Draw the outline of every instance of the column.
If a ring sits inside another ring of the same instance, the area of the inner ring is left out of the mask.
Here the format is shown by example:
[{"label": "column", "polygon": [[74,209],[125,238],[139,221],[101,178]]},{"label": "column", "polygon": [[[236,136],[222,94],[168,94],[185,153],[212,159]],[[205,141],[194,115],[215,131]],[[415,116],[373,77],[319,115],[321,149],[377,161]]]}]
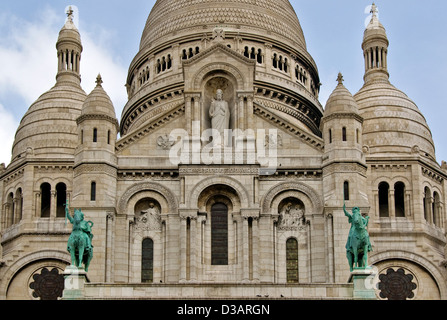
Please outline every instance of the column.
[{"label": "column", "polygon": [[244,95],[239,95],[238,98],[238,108],[237,115],[236,128],[240,129],[241,130],[245,130],[245,116],[244,118],[245,110]]},{"label": "column", "polygon": [[268,71],[272,70],[272,44],[269,43],[265,43],[265,59],[266,71]]},{"label": "column", "polygon": [[367,52],[364,52],[364,56],[365,68],[365,73],[368,69],[368,56]]},{"label": "column", "polygon": [[406,191],[405,194],[405,216],[408,217],[412,216],[412,210],[411,195],[410,191]]},{"label": "column", "polygon": [[380,210],[379,197],[379,193],[378,189],[377,189],[373,191],[375,207],[375,217],[376,219],[380,217]]},{"label": "column", "polygon": [[372,48],[373,62],[373,68],[377,68],[377,53],[376,48]]},{"label": "column", "polygon": [[185,94],[185,113],[187,125],[186,130],[188,133],[190,137],[192,133],[192,96],[188,94]]},{"label": "column", "polygon": [[201,94],[195,94],[191,96],[194,100],[193,109],[193,116],[192,121],[201,121]]},{"label": "column", "polygon": [[181,57],[179,50],[179,45],[178,43],[172,46],[172,54],[171,61],[173,70],[177,69],[179,70],[182,68]]},{"label": "column", "polygon": [[41,192],[36,192],[35,195],[35,217],[37,218],[41,216]]},{"label": "column", "polygon": [[190,271],[189,276],[189,280],[194,282],[197,281],[197,267],[196,267],[198,262],[197,259],[197,235],[199,230],[197,228],[197,216],[193,216],[195,217],[190,217],[190,227],[189,252],[190,256],[189,260],[190,264],[189,269]]},{"label": "column", "polygon": [[111,282],[113,281],[112,277],[113,271],[113,233],[114,229],[113,226],[114,216],[114,212],[107,212],[106,217],[106,232],[105,255],[105,264],[104,281],[107,282]]},{"label": "column", "polygon": [[251,244],[252,250],[251,254],[252,266],[252,280],[256,282],[259,282],[259,256],[260,252],[259,243],[259,217],[253,217],[252,220],[252,235]]},{"label": "column", "polygon": [[327,240],[328,254],[329,282],[334,282],[335,280],[334,274],[335,274],[334,268],[335,264],[334,248],[333,223],[333,217],[332,213],[328,213],[326,217],[327,233]]},{"label": "column", "polygon": [[56,218],[56,214],[57,200],[57,192],[55,190],[51,190],[51,196],[50,213],[50,218]]},{"label": "column", "polygon": [[248,218],[250,217],[244,216],[243,215],[242,228],[243,233],[242,238],[242,256],[243,262],[242,260],[243,268],[243,279],[244,283],[249,281],[249,276],[250,272],[249,267],[249,235]]},{"label": "column", "polygon": [[187,267],[186,263],[187,258],[186,253],[187,255],[187,217],[185,216],[180,216],[180,230],[179,234],[180,238],[180,273],[179,282],[182,283],[186,282],[187,278]]},{"label": "column", "polygon": [[395,192],[393,188],[392,190],[390,185],[389,194],[388,202],[389,210],[389,214],[390,218],[395,218]]}]

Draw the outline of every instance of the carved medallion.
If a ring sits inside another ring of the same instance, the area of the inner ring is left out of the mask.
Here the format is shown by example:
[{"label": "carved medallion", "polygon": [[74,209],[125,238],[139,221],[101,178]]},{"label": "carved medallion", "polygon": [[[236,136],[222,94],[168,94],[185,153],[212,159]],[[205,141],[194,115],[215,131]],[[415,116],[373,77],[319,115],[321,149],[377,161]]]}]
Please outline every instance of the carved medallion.
[{"label": "carved medallion", "polygon": [[37,299],[39,298],[42,300],[56,300],[62,296],[64,288],[64,275],[58,272],[61,271],[57,268],[53,268],[50,272],[47,268],[43,268],[32,276],[32,281],[29,285],[29,287],[32,291],[32,296]]},{"label": "carved medallion", "polygon": [[386,272],[386,274],[379,275],[379,279],[380,281],[377,286],[380,291],[380,296],[382,299],[395,300],[403,300],[410,299],[414,298],[414,291],[417,287],[416,283],[412,282],[415,277],[411,274],[406,274],[404,269],[400,268],[396,271],[390,267]]}]

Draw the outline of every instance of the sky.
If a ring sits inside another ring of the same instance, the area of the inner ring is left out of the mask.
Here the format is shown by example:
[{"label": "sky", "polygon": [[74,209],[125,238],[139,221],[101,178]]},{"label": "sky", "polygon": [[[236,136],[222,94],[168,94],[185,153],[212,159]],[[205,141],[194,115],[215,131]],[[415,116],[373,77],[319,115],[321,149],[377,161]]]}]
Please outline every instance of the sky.
[{"label": "sky", "polygon": [[[104,88],[112,99],[118,119],[127,100],[125,84],[130,63],[138,51],[140,40],[146,21],[155,0],[22,0],[18,1],[2,0],[0,4],[0,137],[2,145],[0,149],[0,163],[10,164],[12,143],[20,121],[30,106],[42,94],[54,86],[57,67],[57,55],[55,47],[59,31],[65,23],[67,6],[72,5],[79,12],[75,20],[81,35],[84,50],[81,62],[82,87],[88,95],[93,89],[98,72],[102,75]],[[379,18],[386,29],[390,44],[388,52],[388,66],[391,83],[404,92],[414,101],[424,115],[431,130],[435,143],[437,161],[447,160],[447,130],[444,126],[447,121],[447,104],[444,94],[447,90],[447,24],[445,20],[447,1],[443,0],[418,1],[414,0],[374,0],[379,10]],[[371,0],[291,0],[304,32],[308,50],[316,62],[321,80],[320,102],[324,107],[329,96],[335,87],[338,73],[342,71],[345,85],[353,95],[363,86],[364,63],[361,45],[365,26],[368,21]]]}]

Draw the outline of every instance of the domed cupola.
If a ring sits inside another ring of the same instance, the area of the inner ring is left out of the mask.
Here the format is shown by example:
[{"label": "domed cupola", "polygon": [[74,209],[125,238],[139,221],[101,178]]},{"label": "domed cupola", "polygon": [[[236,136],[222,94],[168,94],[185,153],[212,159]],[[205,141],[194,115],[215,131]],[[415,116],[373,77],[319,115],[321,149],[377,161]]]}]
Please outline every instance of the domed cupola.
[{"label": "domed cupola", "polygon": [[362,47],[364,53],[365,65],[365,74],[364,78],[365,82],[380,79],[387,80],[389,76],[387,68],[387,58],[389,41],[387,37],[386,30],[378,18],[376,5],[373,3],[371,11],[372,17],[364,32]]},{"label": "domed cupola", "polygon": [[116,158],[114,153],[115,149],[115,144],[119,127],[117,121],[113,104],[110,98],[102,86],[103,81],[99,74],[96,81],[96,86],[90,94],[86,98],[82,108],[81,116],[77,119],[79,140],[79,145],[77,149],[75,163],[78,164],[87,161],[104,161],[115,164]]},{"label": "domed cupola", "polygon": [[333,114],[358,114],[358,108],[357,103],[354,99],[352,95],[347,88],[343,85],[343,77],[340,72],[337,79],[338,84],[328,99],[325,108],[324,113],[324,117],[327,117]]},{"label": "domed cupola", "polygon": [[80,116],[82,107],[86,94],[80,85],[80,56],[82,49],[79,33],[73,23],[72,19],[73,11],[69,9],[67,21],[61,31],[57,42],[58,58],[58,66],[57,81],[54,87],[39,97],[30,107],[22,119],[16,133],[12,151],[12,161],[18,160],[27,155],[33,155],[40,158],[72,158],[77,144],[77,131],[76,119]]},{"label": "domed cupola", "polygon": [[83,105],[82,112],[82,116],[93,115],[97,115],[102,117],[109,118],[113,123],[117,123],[116,117],[115,110],[112,102],[110,98],[103,88],[102,85],[103,81],[101,75],[98,75],[96,82],[96,86],[93,90],[87,97]]},{"label": "domed cupola", "polygon": [[73,82],[76,84],[80,84],[81,80],[80,73],[80,68],[81,54],[83,49],[80,34],[73,21],[73,11],[70,6],[67,14],[69,15],[64,26],[60,31],[56,46],[58,54],[58,73],[56,78],[58,83],[67,82]]},{"label": "domed cupola", "polygon": [[[121,116],[121,137],[133,135],[142,130],[162,110],[177,114],[183,103],[188,123],[192,112],[193,119],[200,120],[204,130],[208,128],[209,120],[203,107],[208,105],[218,85],[225,88],[225,98],[234,109],[231,114],[241,113],[236,117],[232,117],[230,127],[242,129],[242,112],[246,120],[254,112],[268,116],[265,109],[273,109],[319,140],[321,136],[319,129],[323,108],[318,100],[320,81],[316,64],[307,50],[306,41],[298,18],[289,0],[157,0],[148,17],[141,39],[139,51],[131,63],[126,84],[129,99]],[[188,110],[190,102],[193,110],[198,102],[197,111]]]},{"label": "domed cupola", "polygon": [[321,128],[325,145],[325,161],[363,161],[362,144],[362,127],[363,119],[359,114],[357,103],[350,92],[343,84],[343,77],[340,72],[337,79],[338,84],[327,101],[322,122]]},{"label": "domed cupola", "polygon": [[326,206],[341,207],[345,202],[350,200],[358,206],[365,208],[369,207],[367,196],[364,194],[366,178],[365,177],[366,166],[365,159],[362,149],[362,127],[363,119],[359,114],[357,104],[350,92],[343,84],[343,77],[340,72],[337,79],[338,84],[327,101],[321,126],[324,142],[324,152],[322,160],[323,168],[323,189]]},{"label": "domed cupola", "polygon": [[421,155],[435,161],[435,148],[430,129],[424,117],[414,102],[404,93],[396,88],[390,83],[387,65],[388,41],[385,29],[378,19],[377,14],[377,8],[373,3],[372,10],[372,19],[365,31],[362,47],[364,52],[365,62],[364,86],[353,97],[358,103],[360,115],[364,118],[363,129],[363,141],[366,151],[371,155],[390,156]]}]

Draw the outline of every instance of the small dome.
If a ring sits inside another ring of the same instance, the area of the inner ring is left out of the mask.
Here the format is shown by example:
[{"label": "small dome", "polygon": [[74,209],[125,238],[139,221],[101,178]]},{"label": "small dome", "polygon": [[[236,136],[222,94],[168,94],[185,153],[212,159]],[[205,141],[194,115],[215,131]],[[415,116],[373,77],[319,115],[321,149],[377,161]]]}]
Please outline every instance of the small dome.
[{"label": "small dome", "polygon": [[374,3],[371,10],[372,16],[370,23],[369,23],[364,32],[364,42],[372,39],[376,40],[380,39],[385,41],[388,42],[388,40],[385,27],[382,24],[377,16],[377,8]]},{"label": "small dome", "polygon": [[371,81],[364,85],[354,97],[358,104],[360,115],[364,118],[363,129],[363,140],[365,145],[368,146],[370,153],[410,153],[420,150],[423,154],[435,159],[435,148],[430,129],[424,117],[414,102],[404,93],[393,86],[389,81],[383,80]]},{"label": "small dome", "polygon": [[351,113],[358,114],[358,107],[356,102],[352,95],[349,91],[343,84],[343,78],[340,72],[337,80],[338,84],[328,99],[324,112],[324,116],[328,116],[328,115],[336,113],[344,113],[342,114]]},{"label": "small dome", "polygon": [[85,92],[78,86],[59,84],[40,96],[37,101],[32,104],[22,119],[16,133],[12,151],[12,161],[20,158],[27,152],[31,150],[35,156],[44,157],[72,157],[78,142],[76,119],[80,116],[83,102],[86,97]]},{"label": "small dome", "polygon": [[67,11],[68,17],[65,24],[60,31],[57,43],[57,47],[61,42],[65,41],[69,41],[81,45],[81,37],[79,32],[73,21],[73,10],[70,8],[68,12]]},{"label": "small dome", "polygon": [[105,115],[114,119],[116,119],[115,109],[112,102],[110,98],[103,88],[102,85],[103,81],[99,74],[96,81],[97,85],[96,86],[86,99],[83,105],[82,111],[82,115]]}]

